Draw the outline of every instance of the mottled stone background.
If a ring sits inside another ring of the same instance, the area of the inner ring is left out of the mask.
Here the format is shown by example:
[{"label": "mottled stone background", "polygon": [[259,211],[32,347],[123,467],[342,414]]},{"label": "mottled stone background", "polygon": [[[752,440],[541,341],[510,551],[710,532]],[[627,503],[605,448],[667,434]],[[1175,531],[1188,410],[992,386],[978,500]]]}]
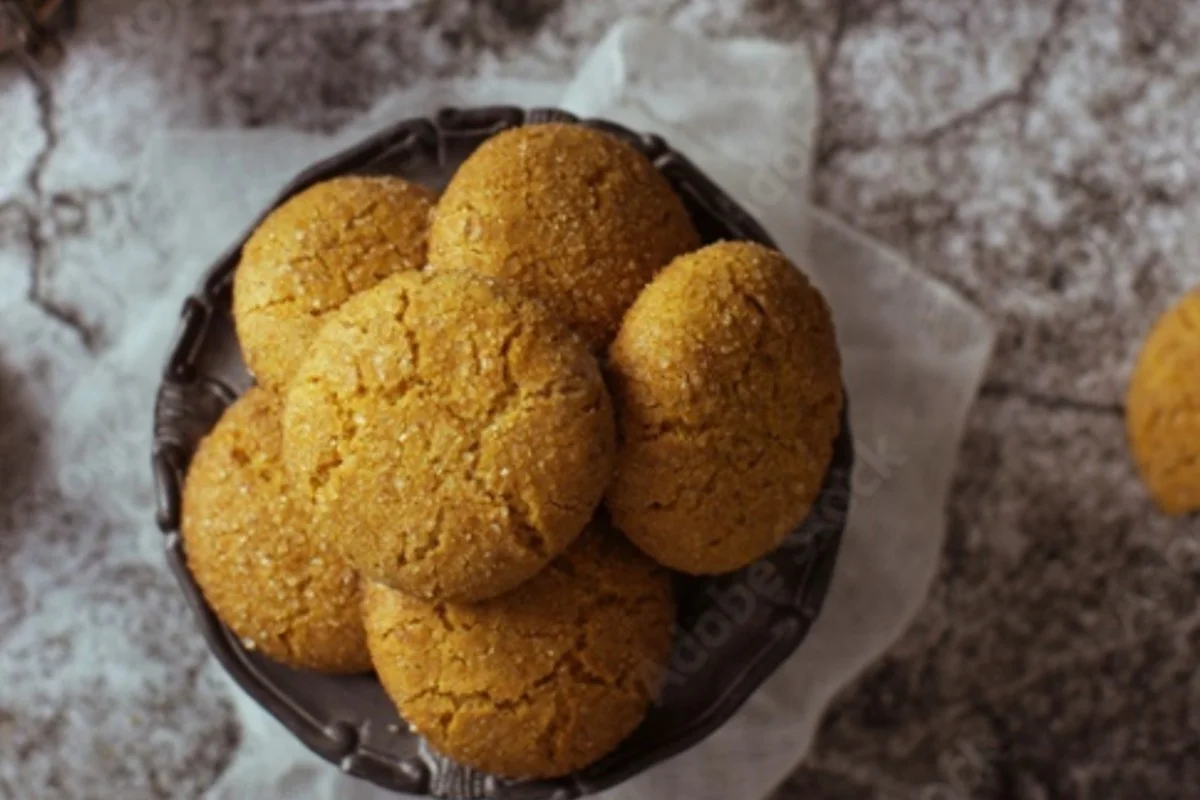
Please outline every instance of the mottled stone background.
[{"label": "mottled stone background", "polygon": [[[925,0],[541,0],[488,3],[463,0],[210,0],[85,0],[66,64],[34,80],[12,65],[0,66],[0,651],[0,798],[193,798],[214,778],[238,740],[236,726],[168,577],[145,565],[114,531],[92,524],[81,496],[37,479],[56,400],[126,329],[123,294],[160,292],[172,276],[139,243],[128,167],[153,129],[168,124],[282,124],[330,130],[387,90],[427,76],[503,72],[562,78],[621,13],[657,16],[719,36],[755,34],[809,45],[820,68],[824,103],[815,182],[820,203],[899,249],[987,310],[1002,328],[996,359],[970,423],[951,508],[949,540],[941,575],[918,622],[893,652],[834,705],[812,759],[780,793],[781,800],[1131,798],[1195,798],[1200,790],[1200,521],[1158,517],[1134,477],[1122,435],[1122,389],[1140,339],[1157,313],[1200,277],[1200,5],[1186,0],[1008,0],[998,3]],[[134,626],[122,642],[95,634],[148,603],[169,611],[160,627]],[[32,695],[19,687],[31,674],[39,677]]]}]

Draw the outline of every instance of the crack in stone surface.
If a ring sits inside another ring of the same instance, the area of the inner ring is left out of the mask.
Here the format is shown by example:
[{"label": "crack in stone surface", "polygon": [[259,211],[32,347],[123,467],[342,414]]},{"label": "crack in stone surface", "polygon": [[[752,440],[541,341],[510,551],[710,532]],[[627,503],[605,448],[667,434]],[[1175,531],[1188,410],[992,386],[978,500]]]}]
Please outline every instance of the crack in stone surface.
[{"label": "crack in stone surface", "polygon": [[817,70],[817,82],[821,92],[820,98],[823,102],[828,96],[827,90],[830,74],[840,52],[842,44],[852,27],[850,20],[853,7],[852,2],[842,2],[838,4],[833,30],[830,35],[825,55],[819,64]]},{"label": "crack in stone surface", "polygon": [[[819,135],[816,162],[819,166],[826,166],[844,154],[860,154],[880,146],[913,145],[928,147],[936,145],[950,135],[980,124],[992,113],[1014,104],[1028,107],[1032,104],[1033,92],[1045,77],[1052,46],[1065,28],[1068,16],[1077,0],[1057,0],[1050,24],[1034,45],[1033,54],[1014,87],[998,93],[926,130],[906,135],[893,140],[874,140],[863,142],[827,141],[828,113],[823,114],[822,129]],[[853,8],[853,4],[848,3],[839,7],[838,20],[830,46],[831,51],[820,67],[818,75],[823,98],[829,95],[829,76],[844,38],[858,26],[843,20],[851,13],[844,8]]]},{"label": "crack in stone surface", "polygon": [[949,135],[982,121],[990,113],[1005,106],[1015,103],[1027,106],[1031,104],[1033,92],[1045,76],[1051,46],[1064,29],[1067,17],[1076,0],[1058,0],[1055,6],[1051,23],[1034,45],[1034,52],[1026,69],[1019,79],[1016,86],[998,94],[981,103],[922,133],[901,141],[905,143],[911,142],[923,145],[932,145]]},{"label": "crack in stone surface", "polygon": [[80,311],[49,298],[44,284],[49,267],[49,253],[52,243],[43,233],[43,216],[49,206],[44,186],[45,174],[52,156],[59,143],[59,132],[52,88],[47,78],[31,71],[27,75],[34,86],[38,113],[38,123],[44,138],[44,143],[34,160],[26,180],[33,197],[32,205],[24,207],[26,240],[31,252],[31,269],[28,300],[52,319],[75,332],[86,350],[95,353],[98,348],[100,331],[87,323]]},{"label": "crack in stone surface", "polygon": [[888,8],[899,5],[899,0],[837,0],[833,28],[829,35],[824,56],[818,63],[816,69],[822,100],[828,96],[827,88],[829,76],[847,38],[854,32],[861,29],[872,22],[879,13]]},{"label": "crack in stone surface", "polygon": [[[1123,653],[1137,653],[1146,645],[1162,635],[1158,630],[1138,634],[1132,641],[1123,637],[1110,641],[1103,641],[1085,649],[1060,655],[1049,660],[1038,668],[1030,671],[1020,677],[994,687],[983,696],[969,701],[961,701],[950,703],[929,720],[928,726],[923,734],[907,745],[902,755],[912,755],[943,731],[950,728],[972,714],[977,713],[981,706],[1001,707],[1038,682],[1046,679],[1071,673],[1088,664],[1099,664],[1112,655]],[[1194,629],[1198,626],[1194,622],[1190,628]]]},{"label": "crack in stone surface", "polygon": [[28,300],[50,318],[75,332],[86,350],[92,353],[97,352],[100,338],[100,331],[88,323],[77,309],[57,302],[46,295],[43,285],[51,242],[42,232],[42,221],[35,210],[25,206],[22,211],[24,217],[25,239],[31,253],[31,268]]},{"label": "crack in stone surface", "polygon": [[815,68],[821,113],[817,124],[815,165],[824,165],[832,161],[834,157],[843,151],[840,143],[825,144],[830,140],[833,125],[833,115],[829,100],[834,94],[830,89],[831,74],[846,40],[852,33],[868,24],[881,9],[896,4],[898,0],[884,0],[874,5],[865,7],[857,0],[842,0],[837,3],[834,25],[826,45],[826,52]]},{"label": "crack in stone surface", "polygon": [[1076,398],[1058,394],[1041,392],[997,381],[985,383],[980,390],[980,397],[995,399],[1018,399],[1031,405],[1051,412],[1070,411],[1098,415],[1123,417],[1125,410],[1123,403],[1106,403]]}]

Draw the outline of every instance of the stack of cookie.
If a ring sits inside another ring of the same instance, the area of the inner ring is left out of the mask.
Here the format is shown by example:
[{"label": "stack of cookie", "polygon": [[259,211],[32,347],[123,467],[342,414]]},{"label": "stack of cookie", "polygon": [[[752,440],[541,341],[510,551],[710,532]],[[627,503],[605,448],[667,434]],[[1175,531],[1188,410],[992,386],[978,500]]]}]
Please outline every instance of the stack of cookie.
[{"label": "stack of cookie", "polygon": [[296,668],[343,674],[373,670],[407,722],[449,757],[484,771],[511,778],[551,778],[581,769],[610,751],[640,724],[666,673],[675,614],[671,570],[702,576],[738,570],[772,551],[802,521],[819,493],[838,431],[843,400],[838,353],[828,305],[802,274],[779,253],[752,243],[726,242],[703,247],[683,203],[651,163],[621,140],[584,126],[551,124],[521,127],[492,137],[462,165],[441,197],[394,177],[345,177],[312,186],[274,211],[245,244],[235,281],[234,314],[244,357],[258,384],[231,407],[196,451],[184,492],[182,535],[190,569],[213,610],[249,649]]}]

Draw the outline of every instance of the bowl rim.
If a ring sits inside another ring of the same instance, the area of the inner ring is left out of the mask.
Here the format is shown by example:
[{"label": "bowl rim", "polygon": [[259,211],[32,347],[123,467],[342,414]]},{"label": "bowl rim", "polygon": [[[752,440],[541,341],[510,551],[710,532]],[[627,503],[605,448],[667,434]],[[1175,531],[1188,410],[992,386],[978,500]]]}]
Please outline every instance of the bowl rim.
[{"label": "bowl rim", "polygon": [[580,772],[557,780],[510,782],[472,771],[447,777],[458,766],[421,745],[421,755],[399,762],[360,747],[358,730],[347,721],[322,722],[297,705],[246,658],[241,642],[214,615],[189,571],[179,531],[183,482],[195,445],[238,394],[229,386],[200,374],[196,364],[212,320],[226,304],[241,249],[250,234],[272,210],[293,195],[322,180],[363,169],[383,158],[433,157],[439,165],[464,146],[472,148],[497,132],[522,125],[555,122],[585,125],[618,136],[647,157],[685,200],[704,209],[730,234],[727,238],[748,239],[776,248],[767,230],[698,168],[658,135],[636,132],[606,119],[581,119],[557,108],[484,107],[444,108],[432,117],[414,117],[390,125],[344,150],[305,169],[289,182],[228,250],[205,271],[196,290],[184,300],[180,321],[164,368],[156,402],[152,457],[158,525],[163,534],[167,560],[210,651],[235,683],[315,754],[353,775],[392,790],[420,796],[506,800],[569,800],[610,788],[697,745],[724,725],[803,642],[828,593],[850,504],[850,474],[855,458],[846,396],[842,412],[842,425],[821,493],[796,533],[810,533],[800,557],[805,559],[804,579],[790,606],[780,606],[770,622],[771,645],[757,651],[717,700],[699,711],[683,733],[635,757],[605,758]]}]

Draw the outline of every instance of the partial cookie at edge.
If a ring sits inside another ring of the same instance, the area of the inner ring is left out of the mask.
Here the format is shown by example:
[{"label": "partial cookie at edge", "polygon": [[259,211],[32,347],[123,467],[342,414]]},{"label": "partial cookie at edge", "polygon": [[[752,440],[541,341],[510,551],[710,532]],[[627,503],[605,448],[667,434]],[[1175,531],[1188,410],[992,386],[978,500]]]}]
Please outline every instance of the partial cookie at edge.
[{"label": "partial cookie at edge", "polygon": [[1164,512],[1177,515],[1200,510],[1200,292],[1200,288],[1191,291],[1159,319],[1143,346],[1128,390],[1126,423],[1129,440],[1142,477],[1155,500]]}]

